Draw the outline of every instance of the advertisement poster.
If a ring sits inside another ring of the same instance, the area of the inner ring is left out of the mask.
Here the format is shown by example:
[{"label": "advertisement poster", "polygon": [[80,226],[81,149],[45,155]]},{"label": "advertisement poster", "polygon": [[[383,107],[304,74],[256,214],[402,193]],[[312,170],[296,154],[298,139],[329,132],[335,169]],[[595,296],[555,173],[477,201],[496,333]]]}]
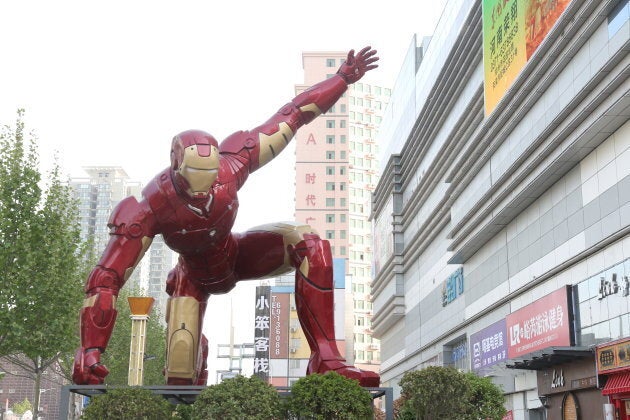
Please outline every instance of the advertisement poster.
[{"label": "advertisement poster", "polygon": [[496,107],[520,72],[550,31],[571,0],[482,0],[482,7],[484,78],[485,116],[489,115]]},{"label": "advertisement poster", "polygon": [[571,346],[571,332],[569,296],[569,287],[564,287],[506,316],[508,340],[508,358],[514,358],[552,346]]},{"label": "advertisement poster", "polygon": [[258,286],[256,289],[255,314],[254,347],[254,374],[267,383],[269,375],[270,323],[270,286]]},{"label": "advertisement poster", "polygon": [[506,320],[503,319],[470,336],[470,349],[472,370],[478,374],[482,373],[490,367],[507,359],[507,352],[508,346],[506,328]]},{"label": "advertisement poster", "polygon": [[270,326],[270,359],[284,359],[288,358],[289,352],[289,328],[290,306],[290,293],[271,293]]}]

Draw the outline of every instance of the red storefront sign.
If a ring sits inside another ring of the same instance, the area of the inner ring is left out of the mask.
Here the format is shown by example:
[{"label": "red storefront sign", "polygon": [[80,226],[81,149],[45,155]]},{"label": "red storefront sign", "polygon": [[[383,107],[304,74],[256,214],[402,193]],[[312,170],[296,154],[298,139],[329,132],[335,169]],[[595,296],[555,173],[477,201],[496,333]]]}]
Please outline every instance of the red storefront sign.
[{"label": "red storefront sign", "polygon": [[571,346],[571,338],[570,310],[569,297],[569,286],[566,286],[506,316],[508,336],[508,358],[515,358],[551,346]]}]

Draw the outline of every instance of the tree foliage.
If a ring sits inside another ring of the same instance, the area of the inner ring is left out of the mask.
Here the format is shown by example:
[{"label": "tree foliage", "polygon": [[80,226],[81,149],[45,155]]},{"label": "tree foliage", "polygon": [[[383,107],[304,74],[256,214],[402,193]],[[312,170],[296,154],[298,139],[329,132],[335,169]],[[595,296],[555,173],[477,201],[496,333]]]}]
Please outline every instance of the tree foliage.
[{"label": "tree foliage", "polygon": [[79,342],[76,334],[77,314],[82,302],[82,285],[87,269],[82,256],[84,251],[80,235],[77,204],[73,197],[71,187],[62,181],[59,167],[56,162],[43,181],[39,168],[38,151],[33,133],[26,134],[22,110],[18,110],[16,126],[4,126],[0,134],[0,270],[3,276],[0,292],[0,356],[4,356],[30,373],[35,382],[35,398],[34,407],[38,407],[39,385],[42,372],[55,363],[61,354],[72,352]]},{"label": "tree foliage", "polygon": [[271,386],[255,376],[249,378],[239,375],[233,378],[227,379],[216,385],[211,385],[200,393],[193,405],[192,414],[192,419],[233,419],[248,420],[281,418],[282,410],[282,403],[276,390]]},{"label": "tree foliage", "polygon": [[19,416],[23,415],[26,411],[32,411],[33,407],[29,400],[26,397],[23,401],[13,404],[12,409],[13,413],[19,415]]},{"label": "tree foliage", "polygon": [[371,419],[373,416],[372,399],[369,393],[359,385],[358,381],[349,379],[335,372],[329,372],[325,374],[312,374],[299,379],[291,388],[291,396],[288,402],[288,409],[290,414],[298,418],[317,419]]},{"label": "tree foliage", "polygon": [[[124,288],[120,290],[116,306],[118,313],[115,327],[106,350],[101,360],[110,371],[109,375],[104,379],[108,385],[127,385],[128,381],[130,345],[131,333],[131,314],[127,298],[131,296],[139,296],[143,295],[141,291]],[[154,307],[147,323],[145,356],[151,356],[151,360],[144,360],[144,385],[162,385],[166,382],[162,371],[165,365],[166,329],[160,324],[161,316],[158,310]]]},{"label": "tree foliage", "polygon": [[469,401],[470,402],[469,419],[502,419],[506,412],[504,405],[505,399],[504,395],[501,389],[497,386],[488,378],[483,378],[478,376],[473,373],[467,373],[466,377],[470,385],[471,389]]},{"label": "tree foliage", "polygon": [[171,419],[175,407],[162,397],[154,394],[150,391],[139,387],[130,387],[128,388],[113,389],[102,395],[91,398],[90,402],[84,411],[81,418],[85,420],[135,420],[139,419],[156,420]]},{"label": "tree foliage", "polygon": [[422,370],[405,373],[399,384],[402,388],[402,407],[397,413],[396,418],[401,419],[441,420],[455,418],[465,420],[492,419],[501,419],[505,413],[503,392],[491,382],[489,378],[481,378],[471,373],[463,373],[451,367],[441,367],[433,366]]}]

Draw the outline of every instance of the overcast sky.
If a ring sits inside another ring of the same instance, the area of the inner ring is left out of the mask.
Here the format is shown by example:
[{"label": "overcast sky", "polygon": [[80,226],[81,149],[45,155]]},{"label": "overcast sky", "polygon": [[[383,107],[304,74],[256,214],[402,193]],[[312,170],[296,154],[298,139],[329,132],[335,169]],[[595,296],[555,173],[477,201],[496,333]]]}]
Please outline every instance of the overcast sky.
[{"label": "overcast sky", "polygon": [[[414,32],[421,36],[432,35],[446,0],[364,0],[360,1],[320,0],[316,2],[277,1],[143,0],[77,1],[59,0],[53,1],[5,0],[0,3],[0,31],[2,62],[0,66],[0,124],[14,123],[17,108],[25,108],[27,127],[37,133],[41,149],[42,167],[46,168],[56,150],[66,172],[72,176],[84,176],[80,167],[90,165],[120,165],[133,179],[146,183],[159,171],[168,165],[170,141],[175,134],[191,128],[204,129],[220,140],[234,131],[251,128],[263,122],[294,96],[294,86],[303,82],[301,52],[306,51],[345,51],[370,45],[379,51],[380,67],[366,76],[366,82],[392,87]],[[263,223],[293,218],[293,151],[289,147],[284,154],[252,176],[242,191],[237,231]]]}]

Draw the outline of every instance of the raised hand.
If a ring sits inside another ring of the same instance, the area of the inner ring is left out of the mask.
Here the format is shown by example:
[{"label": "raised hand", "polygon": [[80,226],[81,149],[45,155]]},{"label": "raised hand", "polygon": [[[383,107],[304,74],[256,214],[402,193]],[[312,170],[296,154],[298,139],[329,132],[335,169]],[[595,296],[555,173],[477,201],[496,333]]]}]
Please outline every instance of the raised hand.
[{"label": "raised hand", "polygon": [[337,73],[343,77],[345,81],[349,84],[355,83],[363,77],[366,72],[378,67],[376,63],[380,59],[374,55],[378,52],[369,46],[367,46],[360,51],[355,57],[353,49],[349,51],[346,61],[342,64]]}]

